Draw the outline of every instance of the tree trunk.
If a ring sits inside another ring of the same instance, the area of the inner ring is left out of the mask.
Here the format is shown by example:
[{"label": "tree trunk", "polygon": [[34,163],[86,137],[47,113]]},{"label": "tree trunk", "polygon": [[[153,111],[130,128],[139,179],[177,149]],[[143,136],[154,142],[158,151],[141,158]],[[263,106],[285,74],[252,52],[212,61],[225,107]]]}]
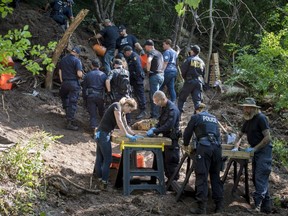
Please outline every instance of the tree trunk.
[{"label": "tree trunk", "polygon": [[113,21],[114,13],[115,4],[116,0],[94,0],[95,10],[96,8],[96,13],[95,15],[98,23],[103,23],[104,19],[111,19],[109,20]]},{"label": "tree trunk", "polygon": [[210,23],[211,23],[209,39],[209,49],[207,57],[206,67],[205,78],[204,76],[205,82],[206,83],[208,83],[209,75],[210,63],[211,53],[212,55],[213,39],[214,23],[213,16],[212,18],[213,12],[213,0],[210,0],[209,15]]},{"label": "tree trunk", "polygon": [[[66,46],[67,46],[69,39],[73,33],[85,17],[88,13],[90,11],[86,9],[82,9],[75,18],[74,20],[69,27],[65,32],[63,36],[58,43],[56,48],[53,54],[52,58],[52,62],[56,67],[56,65],[61,54]],[[46,77],[45,84],[46,89],[50,89],[51,91],[53,84],[53,75],[54,70],[50,71],[47,71]]]}]

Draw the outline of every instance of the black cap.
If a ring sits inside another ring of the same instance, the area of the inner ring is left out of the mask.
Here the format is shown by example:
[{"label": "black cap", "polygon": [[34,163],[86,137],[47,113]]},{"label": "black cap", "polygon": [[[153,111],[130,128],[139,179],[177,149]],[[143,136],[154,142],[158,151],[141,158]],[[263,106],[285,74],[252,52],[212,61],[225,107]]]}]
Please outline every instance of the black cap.
[{"label": "black cap", "polygon": [[75,46],[71,51],[76,53],[79,54],[81,53],[81,49],[79,47]]},{"label": "black cap", "polygon": [[93,66],[97,68],[99,68],[101,65],[99,61],[95,59],[91,60],[92,67]]},{"label": "black cap", "polygon": [[154,46],[154,44],[153,40],[149,39],[150,40],[146,40],[146,43],[145,41],[144,46],[148,45],[149,46]]},{"label": "black cap", "polygon": [[120,25],[118,29],[119,29],[119,33],[120,32],[125,29],[127,28],[123,25]]},{"label": "black cap", "polygon": [[197,45],[191,45],[190,48],[196,55],[200,53],[201,50],[199,46]]},{"label": "black cap", "polygon": [[123,50],[124,52],[128,51],[132,51],[133,50],[131,46],[128,45],[124,47]]},{"label": "black cap", "polygon": [[122,65],[122,61],[119,59],[115,59],[113,63],[113,65],[117,64],[118,65]]}]

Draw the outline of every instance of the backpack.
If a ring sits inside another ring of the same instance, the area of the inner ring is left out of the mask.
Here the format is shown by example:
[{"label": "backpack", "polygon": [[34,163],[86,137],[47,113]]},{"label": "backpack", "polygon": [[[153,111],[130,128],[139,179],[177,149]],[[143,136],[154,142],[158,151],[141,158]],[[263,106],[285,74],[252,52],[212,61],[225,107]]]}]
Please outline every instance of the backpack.
[{"label": "backpack", "polygon": [[118,70],[117,73],[116,82],[115,82],[117,90],[119,90],[119,93],[124,94],[128,94],[126,93],[130,94],[131,88],[130,83],[129,72],[127,70],[123,69],[116,69]]}]

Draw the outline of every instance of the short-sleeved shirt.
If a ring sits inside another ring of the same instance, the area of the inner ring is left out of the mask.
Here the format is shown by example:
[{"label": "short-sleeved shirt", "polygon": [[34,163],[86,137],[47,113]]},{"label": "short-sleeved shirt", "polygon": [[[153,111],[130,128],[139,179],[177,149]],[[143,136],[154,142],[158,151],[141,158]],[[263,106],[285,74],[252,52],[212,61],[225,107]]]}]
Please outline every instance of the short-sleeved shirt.
[{"label": "short-sleeved shirt", "polygon": [[182,76],[184,79],[185,80],[189,80],[197,78],[200,76],[204,76],[205,68],[205,64],[201,58],[197,55],[195,56],[189,56],[184,62],[181,66],[181,70]]},{"label": "short-sleeved shirt", "polygon": [[114,102],[114,103],[110,105],[104,114],[104,116],[102,118],[98,128],[97,131],[104,131],[110,133],[115,128],[117,124],[116,119],[114,113],[114,111],[120,111],[121,113],[121,107],[119,102]]},{"label": "short-sleeved shirt", "polygon": [[151,65],[150,70],[151,71],[155,73],[156,72],[161,72],[161,71],[163,68],[163,55],[157,50],[155,49],[153,50],[147,54],[148,58],[151,57],[152,57]]},{"label": "short-sleeved shirt", "polygon": [[245,121],[241,129],[241,132],[246,134],[247,136],[248,143],[252,146],[250,147],[254,147],[261,142],[264,137],[264,136],[262,132],[267,129],[269,129],[269,125],[268,121],[266,117],[263,113],[258,113],[251,119],[247,121]]},{"label": "short-sleeved shirt", "polygon": [[118,28],[115,26],[106,26],[104,29],[99,32],[102,36],[104,40],[103,44],[106,48],[108,50],[114,50],[116,46],[116,41],[119,36]]},{"label": "short-sleeved shirt", "polygon": [[78,80],[77,72],[78,70],[82,71],[82,64],[80,60],[75,56],[71,54],[69,54],[62,58],[62,59],[60,62],[60,68],[62,72],[62,77],[63,81],[68,80]]},{"label": "short-sleeved shirt", "polygon": [[132,47],[133,51],[135,51],[135,43],[137,43],[137,38],[133,35],[128,35],[126,36],[121,36],[117,38],[116,43],[116,50],[117,48],[119,52],[122,52],[123,48],[128,45]]},{"label": "short-sleeved shirt", "polygon": [[163,52],[163,56],[164,62],[167,62],[168,63],[166,68],[164,72],[167,71],[177,71],[177,65],[176,67],[177,59],[178,56],[176,51],[170,48],[171,49],[168,49]]}]

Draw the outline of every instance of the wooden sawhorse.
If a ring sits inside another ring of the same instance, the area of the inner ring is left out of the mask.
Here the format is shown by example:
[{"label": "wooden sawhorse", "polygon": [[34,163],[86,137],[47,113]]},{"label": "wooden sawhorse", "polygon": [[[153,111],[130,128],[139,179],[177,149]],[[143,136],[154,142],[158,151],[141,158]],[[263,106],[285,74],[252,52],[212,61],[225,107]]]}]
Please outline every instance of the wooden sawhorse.
[{"label": "wooden sawhorse", "polygon": [[[244,197],[249,204],[250,204],[249,186],[248,171],[248,165],[249,159],[244,159],[230,158],[228,162],[227,167],[225,170],[223,177],[222,175],[222,180],[223,184],[224,184],[227,178],[228,173],[232,164],[234,165],[234,169],[233,178],[234,182],[232,190],[232,196],[236,192],[240,179],[244,169],[245,175],[245,190]],[[240,166],[238,172],[237,171],[237,164],[241,165]]]},{"label": "wooden sawhorse", "polygon": [[[196,154],[189,154],[185,152],[185,153],[182,158],[175,171],[169,180],[166,186],[166,190],[167,189],[171,186],[176,193],[176,199],[177,203],[179,201],[181,196],[184,192],[186,186],[189,181],[191,175],[194,170],[193,162],[194,156]],[[174,180],[175,177],[181,168],[186,159],[187,161],[186,176],[184,181],[181,186]]]},{"label": "wooden sawhorse", "polygon": [[[165,188],[164,171],[163,154],[164,148],[164,144],[133,144],[131,143],[125,144],[123,140],[119,148],[122,150],[122,154],[120,164],[115,183],[115,187],[119,188],[123,185],[123,193],[125,196],[130,194],[133,190],[137,189],[152,190],[157,190],[160,194],[164,195],[166,191]],[[150,151],[154,153],[155,166],[151,168],[142,168],[140,169],[131,165],[130,160],[135,151]],[[140,184],[136,184],[130,183],[134,176],[151,176],[151,183],[142,181]],[[155,180],[158,179],[158,182]]]}]

